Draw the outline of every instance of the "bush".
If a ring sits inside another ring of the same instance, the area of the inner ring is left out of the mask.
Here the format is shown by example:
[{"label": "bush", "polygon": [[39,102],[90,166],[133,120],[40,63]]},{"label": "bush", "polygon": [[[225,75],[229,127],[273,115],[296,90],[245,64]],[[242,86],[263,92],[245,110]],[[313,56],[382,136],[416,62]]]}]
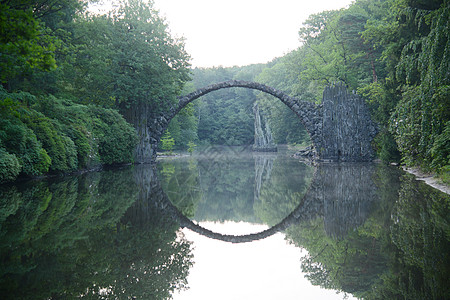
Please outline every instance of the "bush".
[{"label": "bush", "polygon": [[89,106],[92,117],[94,121],[93,132],[98,140],[98,154],[99,152],[101,162],[105,164],[128,163],[133,161],[133,151],[138,139],[135,129],[129,124],[125,120],[117,111],[110,109],[106,109],[93,106]]},{"label": "bush", "polygon": [[51,165],[52,161],[50,157],[45,150],[41,146],[41,145],[34,135],[31,130],[28,129],[29,134],[26,138],[25,144],[27,145],[20,154],[19,159],[21,163],[22,167],[22,173],[29,176],[36,176],[41,175],[48,172]]},{"label": "bush", "polygon": [[0,139],[5,150],[11,154],[14,154],[22,167],[21,172],[26,175],[31,176],[36,176],[48,172],[51,162],[50,158],[40,144],[32,130],[26,127],[26,125],[19,120],[15,119],[9,120],[4,119],[0,121]]},{"label": "bush", "polygon": [[172,153],[173,148],[175,143],[174,138],[172,138],[170,132],[168,131],[166,131],[162,137],[161,140],[161,149],[170,153]]},{"label": "bush", "polygon": [[133,158],[133,151],[137,141],[137,136],[134,128],[124,120],[124,119],[116,110],[103,108],[93,105],[80,105],[67,100],[49,97],[44,100],[39,102],[35,107],[46,115],[61,122],[61,131],[71,138],[76,147],[77,153],[77,159],[80,166],[90,166],[96,162],[106,164],[125,163],[132,162]]},{"label": "bush", "polygon": [[2,183],[15,180],[19,174],[21,169],[21,167],[16,155],[12,154],[10,154],[5,150],[1,148],[0,149],[0,183]]},{"label": "bush", "polygon": [[70,127],[68,135],[71,138],[75,145],[77,157],[78,165],[81,168],[88,168],[94,166],[95,164],[99,164],[98,155],[91,146],[90,135],[89,131],[85,127],[81,125],[76,125],[75,127]]},{"label": "bush", "polygon": [[60,172],[70,171],[83,167],[92,167],[101,163],[108,164],[132,162],[133,150],[137,142],[137,135],[133,127],[125,121],[121,115],[115,110],[102,108],[91,105],[87,106],[74,103],[68,100],[58,99],[52,96],[39,99],[27,93],[7,93],[0,87],[0,145],[5,152],[2,157],[7,165],[1,174],[6,178],[17,177],[18,173],[14,159],[19,163],[19,172],[25,175],[32,176],[40,175],[49,171]]},{"label": "bush", "polygon": [[[69,161],[68,154],[71,153],[76,152],[74,144],[72,141],[68,142],[66,136],[62,132],[57,130],[57,123],[45,117],[34,114],[31,118],[28,125],[34,132],[44,148],[52,159],[52,163],[49,170],[60,172],[75,170],[77,168],[77,164]],[[74,149],[69,149],[71,147]]]}]

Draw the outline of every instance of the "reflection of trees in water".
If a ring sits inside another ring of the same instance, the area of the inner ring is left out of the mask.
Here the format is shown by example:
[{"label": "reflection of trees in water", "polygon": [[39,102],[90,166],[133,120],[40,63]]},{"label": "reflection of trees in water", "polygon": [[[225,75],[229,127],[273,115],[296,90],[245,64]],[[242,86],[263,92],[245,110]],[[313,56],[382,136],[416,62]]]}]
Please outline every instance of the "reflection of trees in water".
[{"label": "reflection of trees in water", "polygon": [[[0,192],[0,199],[9,199],[0,208],[1,231],[0,254],[2,262],[0,285],[0,295],[10,299],[21,299],[76,298],[81,295],[88,299],[97,299],[101,297],[124,298],[164,299],[169,297],[173,290],[186,287],[186,277],[192,260],[190,243],[176,233],[178,226],[163,210],[152,202],[153,192],[158,189],[151,186],[154,171],[150,168],[143,172],[138,166],[134,170],[130,168],[112,172],[91,173],[62,180],[30,182],[16,187],[9,188],[2,186]],[[142,182],[136,182],[134,177],[137,173]]]},{"label": "reflection of trees in water", "polygon": [[397,273],[392,272],[383,278],[383,284],[379,289],[384,297],[393,298],[406,295],[406,298],[425,299],[450,299],[450,287],[448,283],[450,276],[450,196],[434,189],[422,183],[418,184],[412,175],[403,175],[398,199],[393,209],[391,231],[392,241],[400,255],[401,259],[395,260],[392,267]]},{"label": "reflection of trees in water", "polygon": [[157,166],[162,188],[166,193],[171,202],[188,216],[193,217],[199,202],[202,196],[202,192],[199,186],[200,184],[200,178],[197,164],[195,160],[189,159],[188,163],[177,160],[160,162]]},{"label": "reflection of trees in water", "polygon": [[[314,188],[317,199],[324,199],[322,207],[310,206],[317,212],[314,217],[305,220],[287,230],[288,239],[293,243],[308,250],[308,255],[302,258],[302,268],[309,280],[314,284],[347,292],[366,299],[450,299],[448,283],[449,273],[449,209],[450,197],[421,183],[415,182],[409,175],[402,176],[398,170],[379,165],[375,168],[358,171],[341,169],[341,174],[336,171],[322,173],[323,186]],[[366,185],[355,193],[361,200],[346,196],[348,191],[341,188],[352,189],[351,185],[358,181]],[[342,229],[335,230],[340,225]]]},{"label": "reflection of trees in water", "polygon": [[[109,298],[167,298],[173,290],[185,288],[187,272],[192,263],[191,244],[181,235],[176,233],[179,227],[177,214],[161,187],[166,184],[178,184],[173,177],[158,180],[153,169],[145,165],[113,172],[107,171],[62,179],[32,182],[10,187],[0,186],[0,258],[2,262],[0,285],[0,292],[3,297],[13,296],[18,299],[76,298],[81,295],[88,299]],[[312,185],[301,206],[294,211],[288,222],[267,231],[267,235],[291,225],[286,231],[288,240],[307,249],[309,254],[302,260],[302,267],[313,284],[344,291],[368,299],[449,299],[448,274],[450,267],[449,223],[450,197],[422,184],[417,184],[410,175],[401,175],[398,170],[382,166],[341,164],[337,166],[325,164],[316,171],[317,180]],[[251,187],[251,198],[259,218],[275,221],[261,212],[284,211],[271,200],[279,197],[281,191],[291,189],[295,182],[287,180],[291,175],[277,162],[272,165],[270,180],[266,175],[270,163],[262,161],[251,164],[251,169],[259,169],[261,173],[248,175],[248,181],[255,184],[261,179],[258,201],[264,209],[258,207]],[[197,188],[203,178],[196,164],[186,164],[182,169],[184,175],[178,178]],[[195,207],[182,199],[203,195],[196,188],[177,195],[184,213],[191,213]],[[301,195],[284,194],[291,199]],[[204,233],[214,238],[214,233]]]},{"label": "reflection of trees in water", "polygon": [[[236,243],[248,242],[264,238],[285,229],[301,215],[303,206],[300,205],[307,188],[307,184],[313,175],[313,169],[294,160],[282,160],[274,164],[276,156],[264,154],[254,154],[250,156],[245,157],[225,156],[205,161],[199,160],[199,181],[202,188],[202,201],[206,202],[208,208],[218,208],[215,204],[221,200],[223,195],[230,191],[234,194],[238,194],[241,190],[250,195],[244,203],[249,203],[252,211],[265,218],[275,226],[263,232],[241,236],[218,234],[196,224],[179,211],[179,206],[169,197],[163,206],[179,221],[182,227],[186,227],[198,233],[214,239]],[[170,181],[179,182],[182,177],[175,172],[168,177],[163,171],[166,164],[175,165],[175,169],[179,169],[177,165],[180,161],[166,161],[159,164],[160,173],[164,178],[163,182]],[[189,185],[176,186],[180,192],[168,190],[166,185],[165,192],[161,191],[164,195],[169,193],[178,194],[190,189]],[[222,220],[216,217],[225,215],[219,210],[215,209],[209,215],[213,221]],[[238,182],[234,174],[245,177],[244,186],[233,185],[229,182]],[[242,208],[232,201],[228,202],[232,211]],[[203,203],[199,202],[195,215],[197,220]],[[249,220],[237,217],[236,221]],[[254,189],[249,188],[254,183]],[[271,176],[273,170],[276,175]],[[271,214],[264,215],[267,211]],[[297,190],[301,193],[292,192]],[[260,198],[254,196],[259,194]]]},{"label": "reflection of trees in water", "polygon": [[265,154],[255,154],[255,198],[253,207],[257,216],[267,225],[272,226],[278,223],[291,213],[299,204],[303,198],[311,182],[314,170],[312,167],[299,163],[281,159],[274,161],[276,156]]},{"label": "reflection of trees in water", "polygon": [[[254,166],[247,156],[228,156],[224,155],[213,159],[198,159],[196,173],[198,180],[198,184],[194,187],[189,187],[181,182],[179,186],[172,186],[172,189],[164,189],[167,193],[171,193],[193,188],[197,189],[200,193],[196,203],[195,212],[193,219],[200,221],[225,221],[225,220],[254,222],[259,221],[254,217],[253,206],[253,190],[250,188],[253,184],[253,179]],[[179,172],[178,177],[183,175]],[[182,162],[179,163],[186,165]]]},{"label": "reflection of trees in water", "polygon": [[[193,203],[194,213],[187,215],[198,221],[242,221],[258,223],[262,222],[272,225],[278,223],[290,213],[299,203],[305,193],[313,173],[313,169],[294,160],[284,159],[277,159],[276,155],[253,153],[247,153],[243,155],[218,156],[214,159],[209,158],[205,159],[199,158],[196,169],[187,170],[187,164],[184,160],[162,161],[158,164],[163,188],[173,204],[181,210],[185,210],[178,199],[186,199],[185,203]],[[167,169],[174,169],[172,173],[168,175]]]}]

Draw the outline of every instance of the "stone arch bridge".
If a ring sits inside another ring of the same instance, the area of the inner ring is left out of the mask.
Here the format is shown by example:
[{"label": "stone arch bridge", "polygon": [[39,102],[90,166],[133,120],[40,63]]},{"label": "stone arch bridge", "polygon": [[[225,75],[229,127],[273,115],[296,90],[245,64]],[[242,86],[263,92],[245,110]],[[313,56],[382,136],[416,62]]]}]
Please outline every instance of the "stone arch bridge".
[{"label": "stone arch bridge", "polygon": [[231,80],[207,86],[189,94],[177,98],[178,103],[168,111],[152,120],[147,120],[148,133],[137,149],[135,155],[136,162],[140,163],[153,162],[156,158],[157,144],[170,122],[186,105],[202,96],[219,89],[237,87],[259,90],[277,98],[295,113],[309,134],[313,143],[317,157],[322,160],[341,161],[369,161],[373,159],[373,151],[371,143],[377,132],[377,126],[371,121],[368,109],[363,99],[354,93],[349,93],[343,84],[337,84],[324,88],[322,104],[318,105],[294,98],[281,91],[260,83],[236,80]]}]

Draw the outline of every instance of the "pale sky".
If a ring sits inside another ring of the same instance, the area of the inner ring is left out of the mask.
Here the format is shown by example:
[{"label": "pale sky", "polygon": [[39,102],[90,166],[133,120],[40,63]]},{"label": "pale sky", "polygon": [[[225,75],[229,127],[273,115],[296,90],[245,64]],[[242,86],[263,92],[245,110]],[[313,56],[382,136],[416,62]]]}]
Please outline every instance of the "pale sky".
[{"label": "pale sky", "polygon": [[236,65],[240,66],[256,63],[265,63],[285,54],[299,47],[298,30],[310,14],[347,7],[353,0],[222,0],[154,0],[155,8],[159,10],[161,16],[165,17],[173,36],[185,38],[186,49],[192,58],[191,62],[194,67],[203,67],[222,66],[227,67]]}]

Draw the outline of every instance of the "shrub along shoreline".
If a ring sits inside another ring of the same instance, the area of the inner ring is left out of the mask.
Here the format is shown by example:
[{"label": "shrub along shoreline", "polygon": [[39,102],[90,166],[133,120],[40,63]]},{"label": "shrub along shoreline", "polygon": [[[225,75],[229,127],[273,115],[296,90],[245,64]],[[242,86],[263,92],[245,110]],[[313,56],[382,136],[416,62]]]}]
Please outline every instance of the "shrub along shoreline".
[{"label": "shrub along shoreline", "polygon": [[133,150],[137,142],[136,130],[114,109],[103,108],[95,105],[84,105],[75,103],[70,100],[57,98],[53,96],[38,97],[25,92],[9,93],[0,87],[0,183],[11,182],[20,177],[36,177],[48,174],[59,174],[92,169],[102,165],[133,163]]}]

